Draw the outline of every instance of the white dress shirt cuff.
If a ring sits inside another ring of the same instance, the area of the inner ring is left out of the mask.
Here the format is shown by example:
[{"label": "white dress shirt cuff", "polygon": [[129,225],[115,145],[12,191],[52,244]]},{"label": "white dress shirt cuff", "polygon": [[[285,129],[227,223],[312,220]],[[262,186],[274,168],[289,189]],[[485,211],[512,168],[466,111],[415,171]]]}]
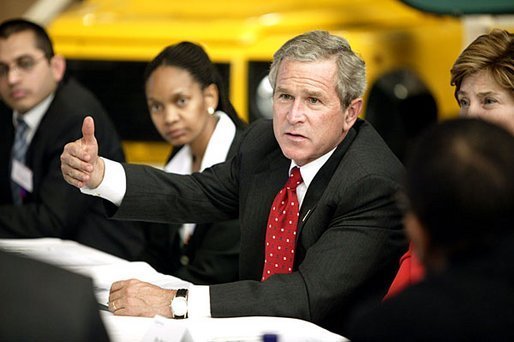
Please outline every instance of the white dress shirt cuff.
[{"label": "white dress shirt cuff", "polygon": [[210,297],[209,286],[201,285],[189,285],[188,302],[188,318],[194,318],[211,317],[210,306]]},{"label": "white dress shirt cuff", "polygon": [[80,189],[82,193],[100,197],[110,201],[115,205],[120,206],[126,191],[126,175],[123,166],[119,163],[102,157],[105,166],[104,171],[104,178],[97,188],[91,189],[84,187]]}]

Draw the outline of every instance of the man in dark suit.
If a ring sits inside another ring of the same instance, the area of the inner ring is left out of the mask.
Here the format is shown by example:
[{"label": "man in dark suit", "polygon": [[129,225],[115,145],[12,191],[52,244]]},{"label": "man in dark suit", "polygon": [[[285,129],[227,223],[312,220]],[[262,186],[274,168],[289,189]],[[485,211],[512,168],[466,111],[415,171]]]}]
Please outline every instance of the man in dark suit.
[{"label": "man in dark suit", "polygon": [[[61,167],[65,179],[85,192],[99,195],[120,206],[114,215],[118,218],[186,222],[204,222],[239,217],[241,228],[240,281],[210,286],[191,286],[188,291],[165,290],[136,280],[115,282],[111,287],[110,310],[119,315],[153,315],[157,313],[168,317],[201,316],[224,317],[258,315],[293,317],[311,321],[331,330],[345,333],[340,324],[360,301],[380,301],[396,270],[396,261],[405,247],[401,224],[401,215],[393,200],[403,174],[403,167],[371,126],[357,117],[361,111],[365,80],[364,62],[353,52],[345,39],[320,31],[313,31],[292,39],[275,54],[269,78],[273,87],[273,121],[259,121],[248,127],[235,157],[226,162],[191,176],[181,176],[133,165],[122,165],[98,157],[93,120],[87,117],[83,126],[83,138],[65,146]],[[285,208],[283,213],[291,212],[290,226],[275,230],[275,220],[268,220],[274,198],[288,178],[289,171],[296,180],[299,168],[300,178],[296,183],[283,189],[291,206],[300,205],[299,213]],[[111,193],[103,187],[109,184],[119,190]],[[275,254],[281,255],[280,259],[270,263]],[[269,252],[268,248],[276,246],[279,252]],[[282,236],[285,231],[292,233],[292,238]],[[294,263],[288,264],[291,255]]]},{"label": "man in dark suit", "polygon": [[93,198],[86,198],[63,181],[59,168],[59,157],[65,143],[80,136],[80,127],[85,114],[92,115],[101,125],[97,136],[101,144],[101,151],[115,160],[123,161],[123,152],[115,130],[98,100],[87,90],[72,79],[65,77],[65,61],[63,57],[54,54],[51,41],[43,28],[29,21],[15,19],[0,23],[0,92],[2,100],[0,110],[0,238],[25,238],[56,237],[75,240],[82,243],[125,258],[133,258],[141,251],[144,239],[140,229],[127,223],[113,222],[107,219],[101,201]]},{"label": "man in dark suit", "polygon": [[93,292],[93,284],[91,279],[42,262],[2,251],[0,251],[0,269],[2,273],[2,279],[0,286],[0,340],[8,341],[108,341],[109,339],[99,314],[97,302]]},{"label": "man in dark suit", "polygon": [[382,305],[361,314],[351,326],[348,336],[352,341],[514,341],[514,204],[514,137],[504,130],[489,123],[475,119],[457,119],[440,124],[423,135],[408,164],[405,227],[414,247],[414,252],[419,257],[427,272],[425,279],[385,301]]}]

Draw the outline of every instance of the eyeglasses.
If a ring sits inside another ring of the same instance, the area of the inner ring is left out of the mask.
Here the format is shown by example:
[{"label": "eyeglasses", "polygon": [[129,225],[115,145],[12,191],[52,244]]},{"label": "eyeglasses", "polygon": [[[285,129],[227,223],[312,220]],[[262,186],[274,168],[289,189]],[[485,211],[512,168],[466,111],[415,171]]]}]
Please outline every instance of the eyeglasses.
[{"label": "eyeglasses", "polygon": [[44,55],[37,58],[30,56],[22,56],[18,58],[13,62],[8,64],[4,63],[0,63],[0,78],[5,78],[9,76],[10,71],[15,70],[21,74],[26,74],[30,72],[40,61],[47,57]]}]

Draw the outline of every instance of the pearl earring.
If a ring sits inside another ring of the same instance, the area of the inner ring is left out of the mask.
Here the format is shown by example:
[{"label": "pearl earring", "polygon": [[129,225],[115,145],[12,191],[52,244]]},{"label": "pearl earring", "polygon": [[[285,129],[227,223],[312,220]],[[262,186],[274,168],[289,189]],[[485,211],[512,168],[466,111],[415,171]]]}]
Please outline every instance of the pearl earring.
[{"label": "pearl earring", "polygon": [[208,107],[207,111],[209,115],[213,116],[215,111],[213,107]]}]

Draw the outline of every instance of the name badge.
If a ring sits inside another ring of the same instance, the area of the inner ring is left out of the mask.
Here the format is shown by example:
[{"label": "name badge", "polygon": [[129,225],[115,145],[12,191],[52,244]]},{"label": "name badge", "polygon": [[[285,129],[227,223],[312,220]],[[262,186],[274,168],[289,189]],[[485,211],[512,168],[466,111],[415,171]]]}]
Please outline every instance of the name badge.
[{"label": "name badge", "polygon": [[31,170],[26,166],[22,163],[16,160],[13,160],[11,175],[11,179],[27,191],[32,193],[33,189],[33,174]]}]

